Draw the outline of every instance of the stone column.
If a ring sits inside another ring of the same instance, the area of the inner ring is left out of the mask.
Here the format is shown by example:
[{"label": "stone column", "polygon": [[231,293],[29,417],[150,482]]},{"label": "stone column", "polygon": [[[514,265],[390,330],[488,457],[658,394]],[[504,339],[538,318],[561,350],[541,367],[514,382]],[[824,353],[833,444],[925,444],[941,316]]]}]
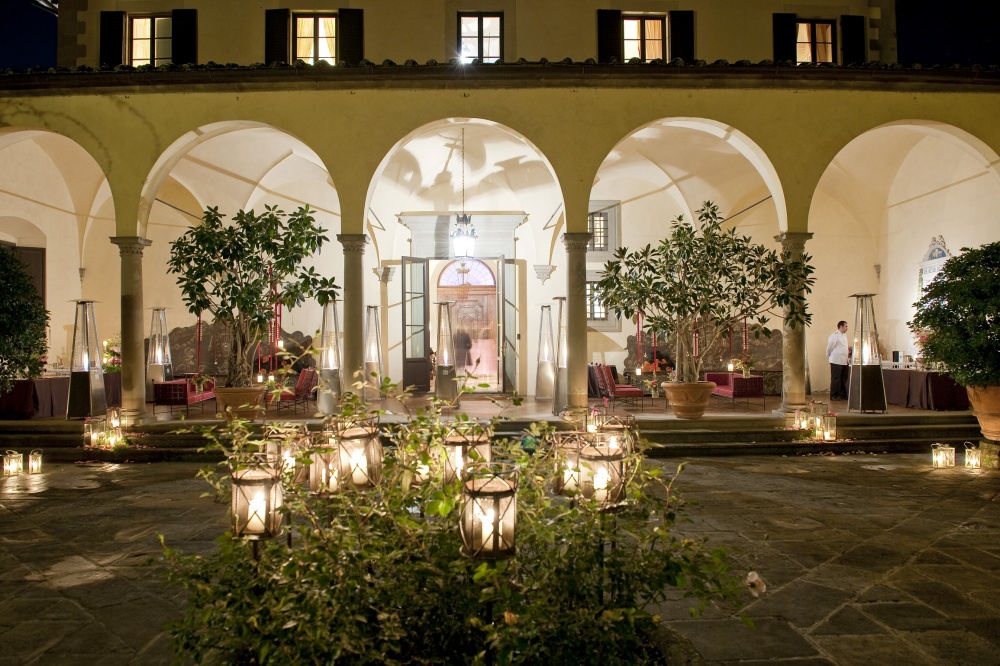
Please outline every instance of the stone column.
[{"label": "stone column", "polygon": [[[802,324],[792,328],[783,321],[782,330],[782,368],[783,372],[782,383],[782,404],[774,413],[781,414],[788,413],[807,404],[806,393],[806,379],[805,360],[806,356],[805,329]],[[789,261],[802,261],[804,254],[804,245],[814,234],[806,232],[787,232],[774,238],[782,244],[782,249]]]},{"label": "stone column", "polygon": [[592,234],[587,232],[576,232],[563,234],[567,258],[567,292],[566,309],[568,380],[567,395],[569,408],[585,408],[588,404],[588,384],[587,369],[588,363],[586,289],[586,254],[588,245],[592,238]]},{"label": "stone column", "polygon": [[363,273],[363,256],[368,237],[364,234],[338,234],[337,239],[344,247],[344,281],[342,290],[344,335],[343,354],[345,389],[353,391],[353,385],[357,380],[356,373],[364,370],[364,333],[365,311]]},{"label": "stone column", "polygon": [[145,385],[145,358],[143,326],[144,325],[142,256],[144,248],[153,243],[149,239],[137,237],[110,237],[111,242],[119,247],[121,262],[121,301],[120,305],[122,370],[121,375],[122,407],[140,413],[144,413],[146,404]]}]

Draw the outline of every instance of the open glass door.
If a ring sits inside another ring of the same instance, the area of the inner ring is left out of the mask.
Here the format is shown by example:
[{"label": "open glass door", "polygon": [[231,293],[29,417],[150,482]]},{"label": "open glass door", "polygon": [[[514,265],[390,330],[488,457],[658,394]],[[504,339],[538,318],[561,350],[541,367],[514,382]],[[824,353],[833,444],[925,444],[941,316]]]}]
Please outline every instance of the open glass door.
[{"label": "open glass door", "polygon": [[432,363],[430,358],[429,303],[429,264],[426,258],[402,257],[402,301],[403,349],[403,387],[412,387],[415,392],[429,392]]},{"label": "open glass door", "polygon": [[499,285],[498,294],[498,339],[503,342],[498,347],[500,351],[498,363],[503,370],[502,390],[506,393],[514,392],[517,387],[517,368],[518,364],[517,351],[517,274],[516,265],[514,259],[508,260],[501,256],[498,261]]}]

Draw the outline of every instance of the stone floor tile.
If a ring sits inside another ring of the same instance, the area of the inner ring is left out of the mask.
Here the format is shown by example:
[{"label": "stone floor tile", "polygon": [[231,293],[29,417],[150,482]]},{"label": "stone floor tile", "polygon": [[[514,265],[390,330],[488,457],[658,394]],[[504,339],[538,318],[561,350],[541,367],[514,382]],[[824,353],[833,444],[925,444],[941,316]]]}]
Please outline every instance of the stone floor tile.
[{"label": "stone floor tile", "polygon": [[926,605],[915,603],[899,602],[897,603],[873,603],[859,606],[860,610],[892,629],[909,631],[922,630],[936,630],[948,628],[954,621]]},{"label": "stone floor tile", "polygon": [[809,635],[861,635],[882,634],[888,631],[862,612],[852,606],[845,606],[831,615],[809,631]]},{"label": "stone floor tile", "polygon": [[670,625],[691,642],[704,659],[710,662],[718,662],[764,658],[774,659],[817,656],[817,650],[787,623],[769,618],[761,618],[754,621],[755,627],[751,628],[738,619],[711,620],[676,622]]},{"label": "stone floor tile", "polygon": [[975,634],[965,631],[927,631],[916,633],[905,632],[901,635],[923,652],[950,666],[979,666],[1000,663],[1000,659],[995,646]]},{"label": "stone floor tile", "polygon": [[809,627],[824,618],[833,609],[838,607],[850,598],[850,593],[839,589],[803,582],[795,582],[764,596],[743,610],[744,614],[754,618],[763,617],[771,617],[787,621],[798,627]]},{"label": "stone floor tile", "polygon": [[47,654],[58,655],[78,655],[87,654],[94,656],[116,654],[123,654],[130,658],[134,655],[135,650],[126,645],[122,639],[102,624],[95,622],[91,622],[82,626],[76,631],[66,635],[47,650]]},{"label": "stone floor tile", "polygon": [[987,616],[991,614],[992,610],[968,598],[951,586],[937,581],[928,581],[923,583],[907,582],[900,582],[895,585],[921,602],[952,618],[971,618]]},{"label": "stone floor tile", "polygon": [[870,636],[818,636],[814,638],[818,646],[833,662],[839,666],[945,666],[947,662],[941,662],[918,651],[902,639],[895,636],[874,635]]}]

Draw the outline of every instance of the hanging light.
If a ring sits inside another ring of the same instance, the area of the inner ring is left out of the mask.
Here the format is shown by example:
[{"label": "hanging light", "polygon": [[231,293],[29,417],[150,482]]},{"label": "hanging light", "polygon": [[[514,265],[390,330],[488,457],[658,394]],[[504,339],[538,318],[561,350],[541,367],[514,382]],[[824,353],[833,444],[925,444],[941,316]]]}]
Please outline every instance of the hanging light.
[{"label": "hanging light", "polygon": [[474,257],[475,242],[479,236],[471,222],[471,216],[465,213],[465,129],[462,127],[460,152],[461,156],[461,182],[462,204],[461,214],[456,216],[456,225],[450,236],[452,240],[455,257]]}]

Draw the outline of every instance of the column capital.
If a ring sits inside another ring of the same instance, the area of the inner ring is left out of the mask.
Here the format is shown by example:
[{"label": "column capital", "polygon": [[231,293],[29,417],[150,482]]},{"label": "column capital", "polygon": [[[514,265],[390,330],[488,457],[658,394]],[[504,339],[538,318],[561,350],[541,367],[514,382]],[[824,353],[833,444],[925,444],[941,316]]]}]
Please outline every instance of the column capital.
[{"label": "column capital", "polygon": [[568,232],[563,234],[563,241],[567,251],[586,251],[587,248],[593,237],[593,234],[589,232]]},{"label": "column capital", "polygon": [[368,238],[366,234],[338,234],[335,238],[342,244],[345,253],[356,253],[363,254]]},{"label": "column capital", "polygon": [[151,240],[143,237],[135,236],[127,237],[110,237],[110,241],[119,247],[120,256],[132,255],[141,257],[145,248],[152,244]]},{"label": "column capital", "polygon": [[812,238],[814,234],[810,232],[784,232],[774,237],[774,239],[782,244],[783,250],[795,253],[800,253],[804,251],[805,243]]}]

